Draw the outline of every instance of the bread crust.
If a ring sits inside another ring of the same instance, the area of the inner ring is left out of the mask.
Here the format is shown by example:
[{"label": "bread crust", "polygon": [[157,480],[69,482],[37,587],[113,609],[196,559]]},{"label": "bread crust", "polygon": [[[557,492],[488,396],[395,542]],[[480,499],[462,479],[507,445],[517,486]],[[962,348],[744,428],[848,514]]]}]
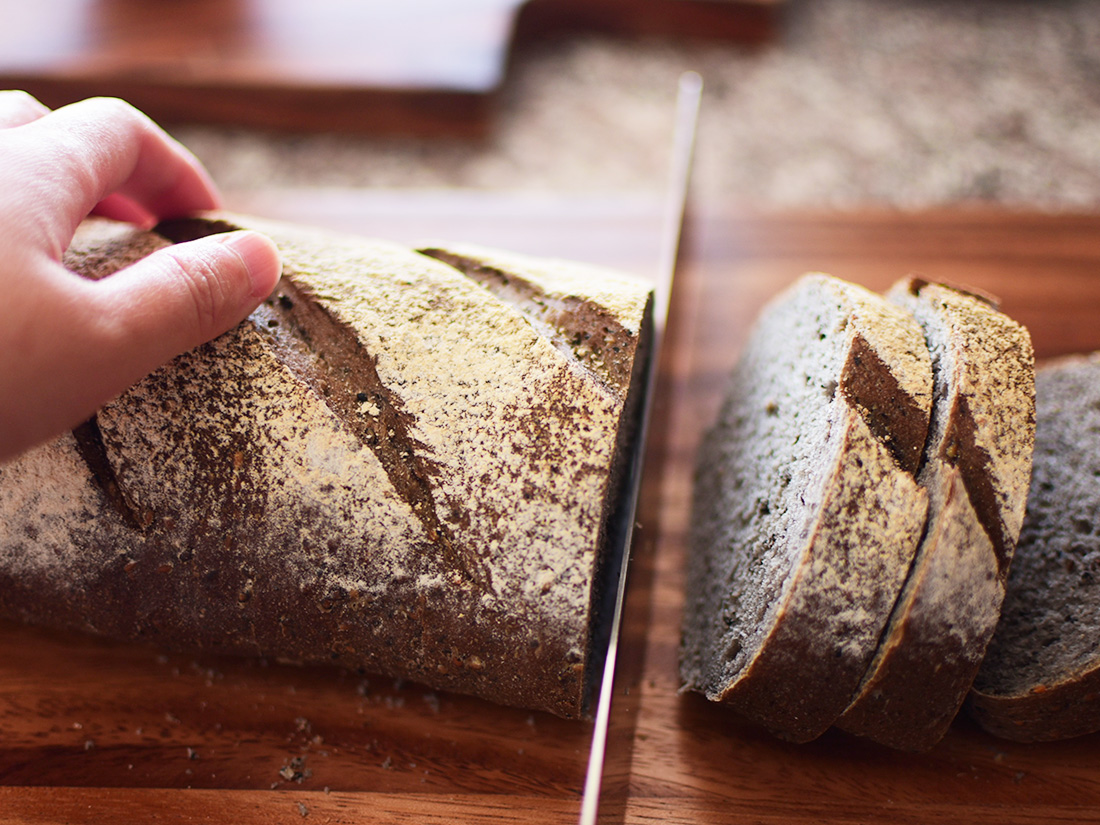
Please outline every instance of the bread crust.
[{"label": "bread crust", "polygon": [[998,312],[988,300],[956,288],[909,278],[895,285],[887,297],[912,312],[922,325],[932,355],[936,394],[924,465],[917,480],[930,492],[929,522],[912,569],[871,667],[838,725],[848,731],[899,749],[924,751],[940,741],[967,695],[999,616],[1005,578],[1019,532],[1034,441],[1034,368],[1030,339],[1025,329]]},{"label": "bread crust", "polygon": [[1035,460],[1026,516],[1000,622],[967,702],[968,713],[986,730],[1003,738],[1025,742],[1063,739],[1100,731],[1100,663],[1095,640],[1095,564],[1100,545],[1095,518],[1096,479],[1100,477],[1098,411],[1100,407],[1100,352],[1046,363],[1037,374],[1037,419]]},{"label": "bread crust", "polygon": [[1035,439],[1035,376],[1034,353],[1028,330],[998,310],[993,298],[955,287],[908,277],[892,287],[887,297],[914,313],[926,328],[935,368],[940,372],[947,400],[937,414],[926,454],[929,461],[935,456],[958,468],[975,511],[994,546],[1002,577],[1007,575],[1025,513]]},{"label": "bread crust", "polygon": [[1035,685],[1028,691],[1013,695],[998,695],[975,689],[968,695],[966,705],[968,714],[986,731],[1004,739],[1021,742],[1035,742],[1054,741],[1100,732],[1100,667],[1091,667],[1068,675],[1056,683]]},{"label": "bread crust", "polygon": [[944,464],[935,471],[943,477],[932,482],[930,474],[922,474],[926,489],[932,492],[930,509],[933,513],[915,561],[875,655],[853,699],[836,725],[840,728],[897,749],[923,752],[936,744],[950,726],[972,682],[994,627],[1004,592],[991,542],[978,522],[957,469]]},{"label": "bread crust", "polygon": [[[844,710],[875,649],[882,626],[908,568],[924,519],[926,502],[922,492],[907,474],[899,473],[891,457],[857,411],[850,410],[843,425],[844,434],[835,465],[826,483],[824,498],[803,555],[774,620],[773,628],[744,671],[721,691],[709,697],[733,707],[790,741],[807,742],[823,733]],[[858,559],[868,547],[880,548],[873,558]]]},{"label": "bread crust", "polygon": [[[99,412],[82,448],[71,434],[0,468],[0,611],[23,619],[164,645],[345,665],[571,717],[584,715],[593,663],[592,638],[598,574],[645,352],[650,314],[649,288],[616,278],[620,382],[610,383],[556,347],[524,315],[448,265],[399,247],[222,214],[161,228],[175,239],[238,227],[264,230],[275,239],[284,257],[284,279],[274,296],[237,329],[171,362]],[[97,478],[84,454],[96,454],[115,477]],[[69,256],[120,262],[116,251]],[[149,236],[134,235],[133,245],[144,248]]]}]

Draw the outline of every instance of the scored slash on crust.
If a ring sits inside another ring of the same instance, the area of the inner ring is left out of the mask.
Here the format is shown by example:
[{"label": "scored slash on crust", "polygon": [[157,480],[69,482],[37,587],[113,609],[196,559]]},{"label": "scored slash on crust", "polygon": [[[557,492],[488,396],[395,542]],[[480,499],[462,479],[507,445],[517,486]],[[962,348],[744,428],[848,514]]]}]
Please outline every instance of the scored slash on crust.
[{"label": "scored slash on crust", "polygon": [[[374,452],[393,486],[422,525],[428,541],[439,549],[453,567],[478,585],[490,586],[490,572],[473,547],[457,540],[453,531],[438,515],[431,479],[439,474],[439,465],[432,460],[428,448],[410,435],[411,417],[404,411],[400,397],[380,380],[376,366],[377,358],[367,351],[354,332],[334,319],[317,301],[309,299],[309,288],[296,285],[293,261],[288,261],[276,292],[253,313],[252,322],[271,344],[275,355],[328,406],[358,440]],[[161,223],[155,231],[177,242],[241,228],[228,220],[187,219]],[[444,502],[447,513],[461,513],[463,509],[454,502]]]},{"label": "scored slash on crust", "polygon": [[[584,316],[575,332],[600,336],[598,358],[568,357],[522,311],[453,267],[400,245],[236,216],[212,215],[196,221],[159,227],[178,240],[244,225],[267,233],[280,246],[286,277],[275,297],[235,329],[165,365],[108,404],[85,429],[83,454],[71,432],[0,467],[0,613],[29,621],[172,646],[345,665],[573,718],[585,715],[599,642],[595,625],[612,514],[641,398],[652,323],[651,286],[626,277],[593,278],[594,269],[557,262],[515,275],[562,297],[558,307]],[[100,277],[132,251],[140,258],[166,241],[151,233],[94,220],[83,226],[65,261],[72,270]],[[626,384],[592,371],[610,358]],[[602,314],[621,320],[621,338]]]}]

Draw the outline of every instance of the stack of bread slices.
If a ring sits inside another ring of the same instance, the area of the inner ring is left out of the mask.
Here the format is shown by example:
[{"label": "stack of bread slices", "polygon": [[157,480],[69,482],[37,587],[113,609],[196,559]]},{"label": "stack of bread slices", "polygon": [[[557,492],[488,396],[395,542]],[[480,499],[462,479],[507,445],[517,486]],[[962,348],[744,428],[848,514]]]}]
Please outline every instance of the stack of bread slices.
[{"label": "stack of bread slices", "polygon": [[969,693],[1001,614],[1008,575],[1025,512],[1035,435],[1035,372],[1030,335],[984,295],[914,279],[903,280],[882,296],[826,275],[804,277],[765,308],[735,369],[719,419],[706,436],[697,472],[681,666],[684,686],[732,707],[786,739],[807,742],[834,726],[889,746],[909,750],[925,750],[940,740]]}]

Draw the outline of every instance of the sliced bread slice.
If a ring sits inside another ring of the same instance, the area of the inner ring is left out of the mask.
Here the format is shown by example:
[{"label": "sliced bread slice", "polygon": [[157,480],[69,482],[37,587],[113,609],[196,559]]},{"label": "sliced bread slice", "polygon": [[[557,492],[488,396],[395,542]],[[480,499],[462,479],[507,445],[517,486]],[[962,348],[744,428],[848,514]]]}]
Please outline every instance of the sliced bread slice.
[{"label": "sliced bread slice", "polygon": [[932,358],[935,394],[925,460],[917,479],[930,495],[928,524],[910,574],[873,661],[839,727],[895,748],[923,751],[940,741],[967,695],[997,621],[1004,592],[1003,581],[1018,537],[1027,491],[1034,438],[1034,372],[1032,348],[1027,330],[997,310],[986,298],[946,286],[908,278],[891,289],[888,298],[914,315],[922,326]]},{"label": "sliced bread slice", "polygon": [[1037,373],[1037,427],[1033,474],[1022,532],[1008,583],[1001,619],[971,692],[968,709],[981,726],[999,736],[1020,741],[1042,741],[1066,738],[1100,730],[1100,597],[1100,397],[1100,353],[1053,363]]},{"label": "sliced bread slice", "polygon": [[863,288],[822,275],[806,276],[765,308],[735,369],[721,415],[702,445],[696,481],[681,660],[683,687],[729,705],[787,739],[806,742],[826,730],[846,708],[869,663],[912,561],[926,516],[927,496],[913,477],[926,438],[931,404],[931,364],[920,328],[909,314]]}]

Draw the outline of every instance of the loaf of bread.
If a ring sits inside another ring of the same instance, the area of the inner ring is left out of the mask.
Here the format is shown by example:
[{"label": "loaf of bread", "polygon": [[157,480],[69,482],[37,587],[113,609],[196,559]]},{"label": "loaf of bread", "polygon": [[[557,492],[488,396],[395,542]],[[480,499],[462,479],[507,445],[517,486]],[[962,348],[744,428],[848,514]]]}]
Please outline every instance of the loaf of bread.
[{"label": "loaf of bread", "polygon": [[102,222],[85,226],[67,257],[69,266],[91,277],[103,276],[161,245],[239,227],[261,229],[276,241],[284,258],[284,276],[275,294],[238,328],[171,362],[110,403],[77,430],[0,467],[0,613],[29,621],[168,646],[344,665],[570,717],[585,715],[598,646],[604,565],[641,394],[649,344],[651,294],[647,285],[609,271],[466,248],[421,253],[393,245],[225,215],[162,224],[154,234]]},{"label": "loaf of bread", "polygon": [[1100,730],[1100,610],[1100,434],[1100,353],[1066,359],[1041,368],[1036,376],[1037,423],[1033,473],[1023,527],[1009,579],[1001,619],[968,701],[969,710],[981,726],[997,735],[1022,742],[1063,739]]},{"label": "loaf of bread", "polygon": [[833,724],[849,704],[875,652],[920,540],[927,509],[927,495],[914,478],[926,439],[932,400],[932,365],[920,327],[910,314],[865,289],[825,276],[805,276],[764,310],[734,371],[718,422],[705,437],[696,477],[680,672],[685,686],[732,707],[781,736],[798,742],[813,739]]},{"label": "loaf of bread", "polygon": [[1028,331],[997,310],[988,298],[938,284],[908,278],[889,291],[888,298],[914,315],[922,327],[931,355],[935,388],[930,430],[918,482],[929,492],[930,508],[922,542],[879,648],[854,700],[838,723],[839,727],[898,749],[925,750],[941,740],[966,696],[998,620],[1007,572],[1023,518],[1034,440],[1034,359]]}]

